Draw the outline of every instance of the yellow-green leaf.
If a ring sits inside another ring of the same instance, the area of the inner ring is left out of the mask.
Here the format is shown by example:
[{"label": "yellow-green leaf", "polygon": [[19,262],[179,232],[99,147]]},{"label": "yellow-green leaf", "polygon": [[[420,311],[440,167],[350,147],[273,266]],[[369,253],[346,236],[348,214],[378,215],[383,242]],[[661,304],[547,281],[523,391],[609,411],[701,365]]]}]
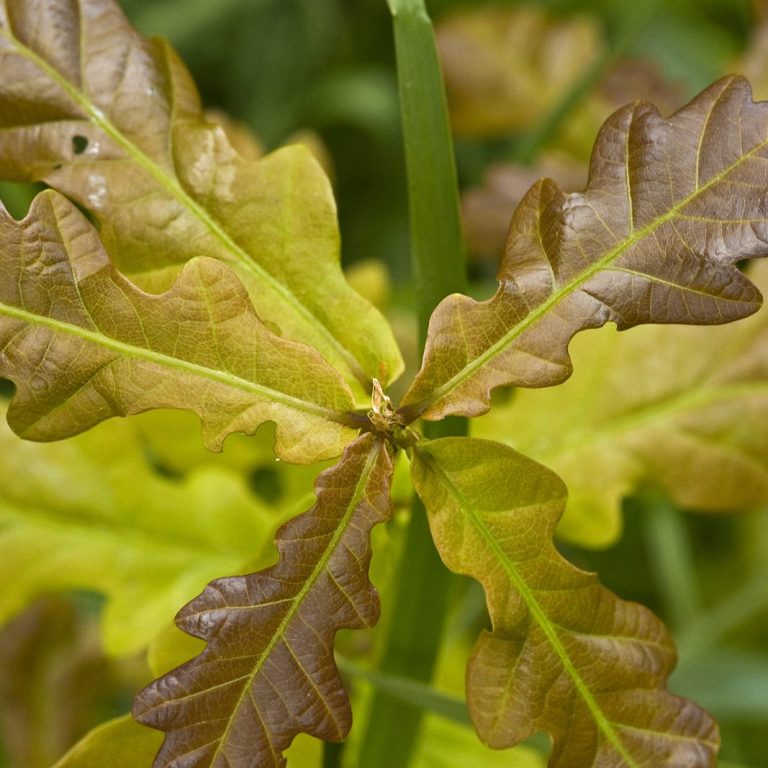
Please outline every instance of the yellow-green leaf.
[{"label": "yellow-green leaf", "polygon": [[432,315],[423,366],[403,401],[403,417],[437,419],[449,414],[473,416],[488,410],[490,391],[500,385],[543,387],[563,382],[572,372],[567,343],[579,331],[613,322],[621,329],[644,323],[719,324],[747,316],[760,307],[761,294],[736,267],[736,260],[766,255],[768,236],[765,189],[768,184],[768,103],[753,103],[748,82],[731,76],[716,83],[667,120],[651,105],[639,102],[616,112],[604,125],[595,144],[588,185],[584,193],[564,194],[554,182],[545,179],[534,186],[514,213],[495,297],[481,303],[457,294],[444,300]]},{"label": "yellow-green leaf", "polygon": [[40,594],[69,589],[87,589],[107,596],[102,622],[103,645],[110,653],[123,655],[143,649],[172,618],[179,607],[215,576],[270,560],[273,551],[271,537],[281,518],[280,511],[268,510],[248,494],[244,480],[223,467],[195,469],[183,482],[155,474],[145,455],[143,442],[127,420],[114,420],[63,443],[39,444],[23,441],[10,432],[3,418],[0,422],[0,568],[0,623]]},{"label": "yellow-green leaf", "polygon": [[128,714],[102,724],[91,731],[60,759],[53,768],[121,768],[151,768],[154,756],[161,743],[160,735],[136,724]]},{"label": "yellow-green leaf", "polygon": [[4,0],[0,5],[0,110],[3,130],[0,136],[0,173],[7,178],[44,181],[96,215],[107,250],[120,269],[151,289],[165,288],[180,266],[195,256],[210,256],[231,265],[243,279],[260,316],[288,338],[310,344],[343,373],[359,398],[368,399],[370,377],[390,381],[402,368],[398,350],[384,318],[345,283],[339,264],[339,237],[334,199],[326,176],[305,147],[289,147],[257,161],[244,160],[232,147],[223,129],[204,121],[196,89],[181,61],[163,40],[146,40],[131,28],[114,0]]},{"label": "yellow-green leaf", "polygon": [[308,512],[288,522],[278,533],[276,543],[281,555],[275,566],[251,575],[217,579],[177,614],[177,625],[184,631],[207,642],[207,648],[193,660],[163,676],[142,691],[133,706],[138,721],[167,733],[155,768],[181,765],[226,765],[232,768],[277,768],[285,765],[284,751],[298,733],[305,732],[325,740],[338,741],[345,737],[351,725],[350,706],[333,658],[333,640],[337,629],[371,627],[379,617],[379,599],[366,574],[371,555],[370,536],[372,527],[392,515],[389,496],[392,468],[388,447],[370,432],[348,446],[339,464],[321,474],[316,483],[317,502]]},{"label": "yellow-green leaf", "polygon": [[718,740],[715,722],[695,704],[667,693],[666,682],[676,660],[672,640],[659,620],[643,606],[623,601],[601,586],[594,575],[578,570],[559,555],[552,543],[555,526],[565,504],[566,488],[554,473],[501,444],[469,438],[447,438],[417,443],[413,450],[413,483],[426,507],[433,537],[444,562],[451,570],[477,578],[485,590],[494,631],[481,634],[470,659],[467,678],[468,706],[481,738],[493,747],[510,747],[542,729],[554,738],[550,768],[702,768],[714,766]]},{"label": "yellow-green leaf", "polygon": [[[644,487],[659,491],[679,505],[699,511],[732,511],[768,502],[768,313],[764,308],[754,316],[735,324],[714,328],[682,327],[642,327],[623,335],[609,328],[575,338],[569,349],[576,368],[573,377],[556,389],[516,391],[511,401],[472,423],[475,436],[500,440],[554,469],[564,480],[569,490],[569,503],[557,532],[566,538],[586,546],[608,546],[621,532],[621,498]],[[768,263],[762,262],[748,273],[760,290],[768,288]]]},{"label": "yellow-green leaf", "polygon": [[108,418],[163,407],[194,410],[202,420],[205,444],[216,450],[231,432],[253,433],[264,421],[276,421],[276,453],[288,461],[309,462],[339,454],[356,433],[344,413],[354,406],[350,391],[339,375],[314,349],[274,336],[257,317],[243,287],[230,269],[214,260],[200,257],[188,263],[166,294],[147,294],[130,283],[111,266],[95,230],[74,206],[52,190],[38,195],[27,217],[19,223],[0,211],[0,375],[12,380],[18,389],[7,415],[13,430],[27,439],[54,440],[77,434]]}]

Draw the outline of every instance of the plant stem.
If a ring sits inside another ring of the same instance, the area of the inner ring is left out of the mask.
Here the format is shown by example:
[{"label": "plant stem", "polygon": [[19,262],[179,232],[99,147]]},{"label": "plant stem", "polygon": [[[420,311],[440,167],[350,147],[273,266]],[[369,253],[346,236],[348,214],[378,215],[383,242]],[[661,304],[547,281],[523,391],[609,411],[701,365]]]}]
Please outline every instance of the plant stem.
[{"label": "plant stem", "polygon": [[325,742],[323,746],[323,759],[322,768],[341,768],[344,743]]},{"label": "plant stem", "polygon": [[[445,295],[465,290],[466,281],[455,164],[444,91],[433,31],[423,0],[388,0],[394,23],[400,100],[408,183],[411,236],[411,257],[416,294],[421,346],[423,350],[431,312]],[[394,608],[380,666],[381,672],[421,681],[430,681],[433,673],[441,641],[452,576],[442,564],[433,545],[424,508],[415,496],[393,596]],[[360,763],[361,768],[408,768],[417,740],[423,711],[378,689],[371,705]],[[425,426],[427,437],[466,433],[467,425],[464,419],[453,419]]]},{"label": "plant stem", "polygon": [[698,585],[692,547],[682,514],[675,506],[661,498],[650,498],[647,503],[645,525],[647,546],[653,563],[657,584],[663,600],[667,619],[673,629],[677,629],[688,626],[699,611],[702,603]]}]

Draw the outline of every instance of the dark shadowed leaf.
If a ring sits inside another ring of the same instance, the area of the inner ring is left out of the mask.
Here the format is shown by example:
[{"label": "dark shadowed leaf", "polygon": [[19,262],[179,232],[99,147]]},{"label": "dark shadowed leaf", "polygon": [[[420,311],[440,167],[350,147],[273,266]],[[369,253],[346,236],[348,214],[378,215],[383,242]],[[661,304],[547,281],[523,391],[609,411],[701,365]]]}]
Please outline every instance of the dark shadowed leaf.
[{"label": "dark shadowed leaf", "polygon": [[305,147],[290,147],[257,161],[246,161],[232,147],[223,129],[204,120],[196,90],[185,67],[164,41],[146,40],[131,28],[114,0],[5,0],[0,3],[0,125],[0,173],[10,179],[43,181],[75,200],[99,218],[104,245],[120,269],[154,291],[167,287],[180,266],[196,255],[217,258],[232,266],[243,279],[260,316],[287,337],[313,346],[345,375],[358,397],[368,398],[370,376],[389,381],[401,371],[401,359],[383,316],[346,285],[339,265],[339,238],[334,201],[327,178]]},{"label": "dark shadowed leaf", "polygon": [[64,597],[50,596],[37,601],[11,620],[0,624],[0,753],[8,762],[0,762],[6,768],[48,768],[77,739],[102,717],[104,711],[133,688],[133,681],[114,664],[104,657],[94,630],[94,619]]},{"label": "dark shadowed leaf", "polygon": [[356,433],[344,423],[343,413],[354,405],[350,391],[337,372],[313,349],[275,336],[261,323],[237,277],[224,264],[202,257],[188,263],[167,293],[152,296],[135,287],[111,266],[95,230],[75,208],[57,193],[48,190],[36,199],[27,218],[19,222],[0,212],[0,375],[13,381],[18,388],[7,414],[13,430],[26,439],[51,440],[72,436],[108,418],[163,407],[192,410],[201,417],[206,445],[218,450],[227,434],[238,431],[252,433],[265,421],[276,421],[276,452],[284,459],[305,463],[339,454]]},{"label": "dark shadowed leaf", "polygon": [[404,416],[438,419],[448,414],[476,415],[488,409],[490,390],[499,385],[539,387],[560,383],[572,372],[567,343],[576,332],[614,322],[622,329],[643,323],[718,324],[745,317],[760,307],[761,294],[735,266],[737,260],[766,254],[768,187],[768,103],[752,103],[748,82],[732,77],[719,81],[667,120],[647,103],[635,103],[615,113],[603,127],[595,145],[586,192],[566,195],[549,179],[534,186],[514,213],[496,296],[482,303],[457,294],[444,300],[433,313],[422,369],[404,399]]},{"label": "dark shadowed leaf", "polygon": [[315,507],[283,526],[276,539],[281,558],[273,568],[246,576],[219,579],[211,583],[201,595],[183,608],[176,619],[180,629],[209,643],[198,657],[165,675],[140,693],[134,705],[134,714],[141,723],[168,732],[155,767],[210,766],[237,768],[269,768],[286,765],[283,753],[297,733],[305,732],[328,741],[343,740],[352,724],[349,703],[333,658],[333,639],[337,629],[370,627],[379,619],[379,597],[367,578],[371,528],[391,515],[389,495],[392,467],[387,446],[369,433],[348,446],[340,463],[318,476]]},{"label": "dark shadowed leaf", "polygon": [[554,473],[500,444],[466,437],[417,442],[413,452],[413,480],[428,512],[433,538],[448,568],[478,579],[485,589],[494,631],[482,633],[470,659],[467,680],[467,703],[481,738],[494,747],[509,747],[542,729],[551,733],[554,744],[550,768],[703,768],[715,765],[718,738],[713,719],[691,702],[668,694],[665,684],[676,660],[673,642],[661,622],[643,606],[622,601],[598,583],[596,576],[579,570],[563,559],[551,544],[555,526],[565,504],[566,488]]}]

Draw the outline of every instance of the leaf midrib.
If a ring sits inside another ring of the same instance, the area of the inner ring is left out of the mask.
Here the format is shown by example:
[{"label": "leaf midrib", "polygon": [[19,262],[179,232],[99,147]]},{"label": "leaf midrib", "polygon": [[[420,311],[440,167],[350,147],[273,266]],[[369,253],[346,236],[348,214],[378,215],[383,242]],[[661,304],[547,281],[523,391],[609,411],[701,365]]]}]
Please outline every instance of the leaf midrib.
[{"label": "leaf midrib", "polygon": [[601,709],[559,638],[557,631],[525,581],[518,572],[514,564],[504,552],[473,506],[454,483],[439,462],[427,452],[429,463],[436,471],[451,494],[455,499],[459,507],[467,516],[497,560],[501,563],[562,665],[593,717],[594,721],[619,754],[626,762],[628,768],[641,768],[627,751],[612,723]]},{"label": "leaf midrib", "polygon": [[[612,263],[633,246],[651,234],[662,225],[672,220],[687,206],[712,187],[721,182],[731,173],[754,155],[768,146],[768,139],[756,145],[756,146],[707,182],[670,208],[665,214],[639,230],[634,231],[600,259],[578,274],[534,309],[521,321],[508,330],[502,337],[470,362],[441,386],[436,389],[426,398],[414,405],[411,409],[416,413],[421,414],[440,401],[474,375],[494,358],[505,351],[516,340],[558,304],[578,289],[591,278]],[[644,273],[634,272],[640,276]]]},{"label": "leaf midrib", "polygon": [[15,37],[9,28],[0,28],[0,33],[26,58],[45,72],[86,114],[89,119],[120,146],[134,162],[150,174],[163,188],[189,211],[224,247],[232,256],[237,265],[264,283],[301,317],[304,322],[321,335],[348,368],[354,379],[367,388],[370,383],[370,378],[356,358],[333,334],[320,318],[305,305],[288,286],[278,280],[249,255],[203,207],[187,193],[177,180],[170,176],[112,123],[104,112],[91,101],[88,96],[62,76],[41,57]]},{"label": "leaf midrib", "polygon": [[[349,525],[357,510],[357,506],[365,494],[368,483],[378,460],[383,444],[382,439],[376,439],[369,452],[364,466],[351,498],[333,534],[311,574],[303,584],[300,590],[291,600],[291,605],[265,648],[255,661],[252,672],[243,678],[247,680],[240,695],[232,708],[232,714],[227,720],[227,725],[220,739],[216,751],[212,756],[212,761],[220,755],[235,721],[237,713],[251,690],[253,682],[259,674],[278,642],[284,642],[284,636],[288,627],[296,617],[303,605],[305,599],[326,569],[329,561],[346,532]],[[274,753],[273,742],[268,738],[269,749]],[[311,675],[301,667],[306,677],[311,680]],[[265,731],[270,738],[272,734],[265,728]],[[286,642],[289,652],[293,652]],[[254,702],[255,710],[259,711]]]},{"label": "leaf midrib", "polygon": [[115,352],[122,358],[135,358],[158,364],[166,368],[173,369],[218,382],[298,411],[336,423],[347,425],[344,414],[247,380],[230,373],[209,368],[202,365],[123,342],[70,323],[40,315],[0,302],[0,314],[23,321],[28,324],[46,327],[58,333],[63,333]]}]

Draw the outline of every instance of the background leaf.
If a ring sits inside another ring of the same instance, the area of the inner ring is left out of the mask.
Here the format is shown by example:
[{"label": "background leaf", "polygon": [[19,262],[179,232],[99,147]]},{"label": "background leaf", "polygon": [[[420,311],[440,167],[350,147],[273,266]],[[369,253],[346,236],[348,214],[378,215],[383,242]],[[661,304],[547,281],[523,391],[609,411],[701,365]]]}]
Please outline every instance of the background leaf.
[{"label": "background leaf", "polygon": [[249,495],[243,479],[222,467],[197,469],[183,482],[158,475],[147,462],[141,440],[128,421],[112,421],[64,443],[36,444],[20,440],[7,429],[4,418],[0,426],[0,452],[3,456],[0,485],[0,622],[7,619],[41,593],[82,588],[108,596],[103,618],[103,643],[108,652],[119,656],[140,650],[171,620],[176,610],[213,577],[266,561],[272,554],[271,534],[280,517]]},{"label": "background leaf", "polygon": [[308,462],[336,455],[354,435],[342,413],[353,406],[351,394],[339,375],[312,349],[274,336],[259,320],[237,278],[224,266],[211,259],[195,259],[186,266],[170,290],[159,296],[146,294],[123,278],[110,264],[93,227],[68,201],[52,191],[37,197],[27,218],[20,223],[0,213],[0,374],[17,384],[17,393],[7,414],[14,431],[27,439],[50,440],[75,435],[109,417],[164,407],[193,409],[203,421],[205,445],[218,450],[228,434],[238,431],[252,433],[266,420],[278,422],[274,450],[283,459]]},{"label": "background leaf", "polygon": [[106,764],[112,768],[150,768],[161,741],[160,735],[138,725],[128,714],[106,722],[94,729],[57,762],[53,768],[103,768]]},{"label": "background leaf", "polygon": [[572,372],[566,346],[575,332],[613,322],[621,329],[648,322],[716,324],[748,316],[760,306],[761,295],[735,267],[735,260],[765,255],[767,234],[763,188],[768,182],[766,170],[768,103],[752,103],[748,84],[741,78],[724,78],[667,120],[650,105],[639,103],[620,110],[607,121],[596,141],[587,189],[583,194],[564,194],[552,181],[544,180],[534,186],[514,214],[496,295],[485,303],[454,295],[441,302],[432,318],[423,367],[403,400],[403,416],[438,419],[450,413],[472,416],[488,410],[490,389],[503,384],[537,387],[559,384]]},{"label": "background leaf", "polygon": [[3,660],[0,670],[0,764],[4,755],[12,768],[48,768],[77,739],[103,717],[105,712],[120,708],[134,686],[136,664],[119,664],[105,656],[99,645],[95,619],[86,598],[73,599],[60,595],[50,595],[37,600],[8,622],[4,622],[0,634],[0,656]]},{"label": "background leaf", "polygon": [[378,596],[367,578],[371,527],[392,515],[388,493],[393,469],[386,446],[369,433],[348,446],[339,464],[320,475],[316,483],[317,502],[311,510],[287,523],[276,535],[280,558],[273,568],[247,576],[218,579],[179,612],[176,624],[186,632],[207,641],[207,648],[196,658],[145,688],[136,699],[133,712],[139,722],[168,732],[155,766],[173,766],[181,757],[211,764],[224,761],[234,768],[285,766],[284,751],[297,733],[304,732],[329,741],[343,740],[351,724],[350,707],[333,659],[333,639],[337,629],[373,626],[379,615]]},{"label": "background leaf", "polygon": [[555,742],[549,765],[556,768],[614,765],[640,767],[714,766],[718,741],[716,723],[693,703],[668,694],[665,682],[675,662],[674,646],[662,624],[642,605],[624,602],[600,585],[595,576],[576,569],[559,555],[550,541],[565,502],[565,487],[555,474],[501,444],[466,437],[418,442],[413,451],[413,482],[428,511],[433,538],[448,568],[479,580],[485,589],[494,632],[483,632],[469,661],[466,696],[473,719],[482,739],[494,747],[510,746],[544,728]]},{"label": "background leaf", "polygon": [[[748,320],[717,328],[677,327],[643,327],[621,335],[610,327],[575,338],[569,352],[576,365],[573,377],[555,390],[516,390],[512,399],[473,423],[474,436],[499,439],[552,468],[564,479],[569,490],[569,503],[557,532],[565,538],[585,546],[607,546],[621,533],[621,498],[645,488],[660,492],[680,506],[698,511],[723,512],[768,503],[768,312],[762,310]],[[768,264],[760,263],[748,274],[761,291],[768,287]]]},{"label": "background leaf", "polygon": [[[390,382],[403,367],[387,324],[376,310],[346,285],[339,264],[339,241],[334,200],[326,177],[305,148],[293,147],[254,162],[246,161],[232,148],[223,130],[204,121],[195,87],[186,69],[165,42],[147,41],[133,30],[113,0],[79,0],[73,4],[36,0],[5,0],[0,8],[0,80],[10,85],[0,93],[0,103],[6,126],[0,144],[0,173],[12,180],[46,181],[98,217],[105,246],[120,269],[155,290],[167,287],[178,266],[199,255],[221,259],[239,272],[261,317],[280,329],[282,335],[314,346],[345,375],[360,397],[368,396],[371,376]],[[357,318],[353,329],[347,318]]]},{"label": "background leaf", "polygon": [[584,71],[597,62],[605,46],[596,20],[586,15],[558,19],[529,4],[511,8],[489,6],[452,13],[438,25],[437,38],[443,66],[453,129],[458,136],[484,136],[503,135],[531,127],[553,109],[561,95],[572,87]]}]

